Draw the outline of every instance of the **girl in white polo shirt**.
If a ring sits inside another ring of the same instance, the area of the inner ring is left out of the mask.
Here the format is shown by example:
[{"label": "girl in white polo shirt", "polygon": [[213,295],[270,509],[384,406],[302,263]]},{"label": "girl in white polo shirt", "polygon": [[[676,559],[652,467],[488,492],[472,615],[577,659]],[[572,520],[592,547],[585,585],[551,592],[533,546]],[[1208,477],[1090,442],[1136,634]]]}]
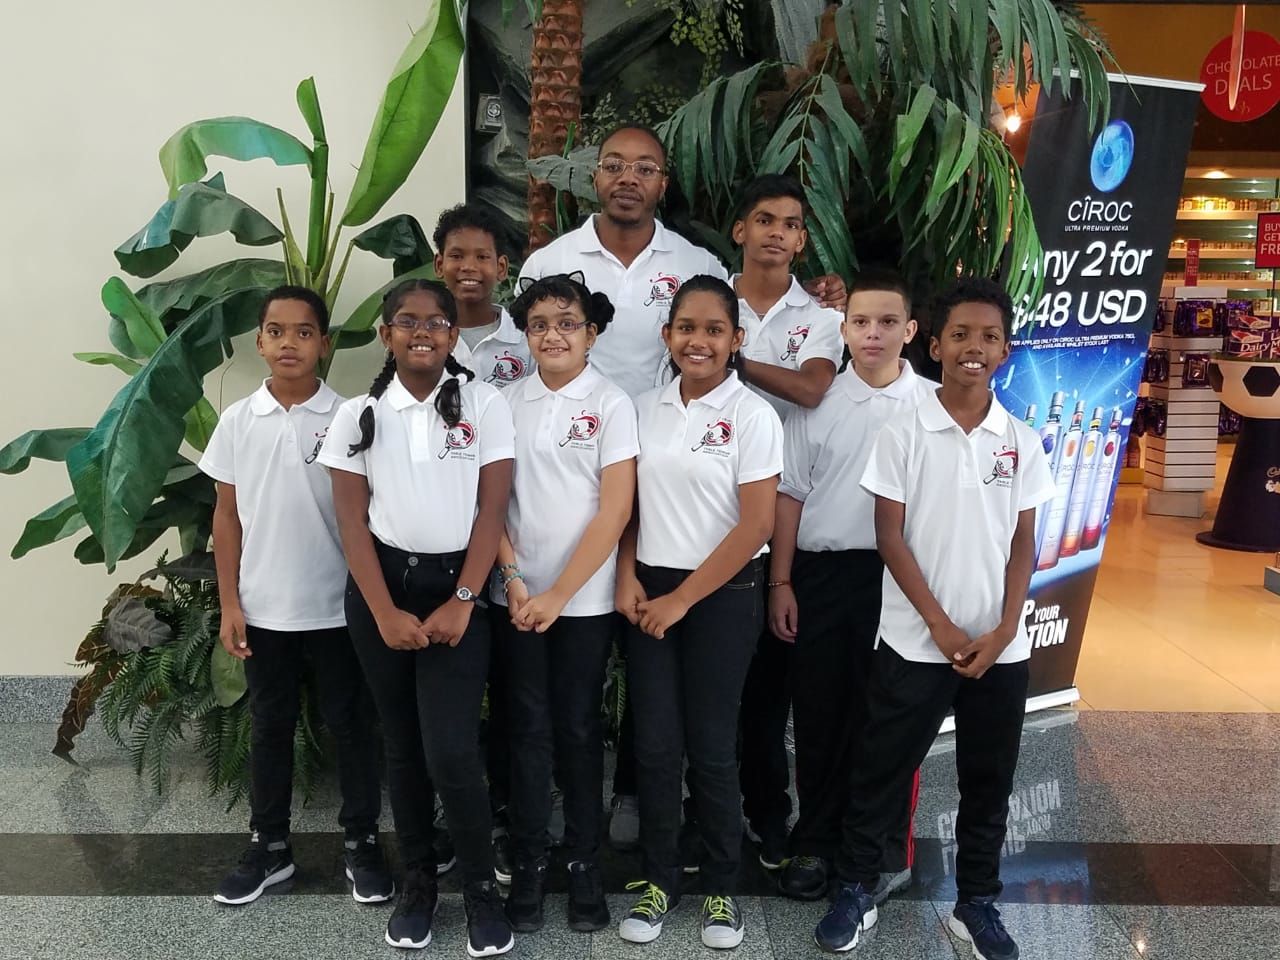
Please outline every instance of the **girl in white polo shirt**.
[{"label": "girl in white polo shirt", "polygon": [[736,750],[738,707],[748,667],[763,620],[761,552],[772,531],[775,495],[782,466],[782,428],[773,407],[742,384],[732,367],[743,338],[736,295],[722,279],[702,275],[688,280],[676,295],[662,334],[679,375],[672,383],[643,395],[637,403],[640,444],[637,515],[623,537],[619,556],[617,608],[632,624],[628,662],[628,689],[635,715],[644,878],[630,886],[642,894],[619,928],[624,940],[647,943],[660,935],[665,914],[677,904],[682,867],[679,849],[682,761],[688,755],[690,784],[707,855],[700,868],[703,885],[702,943],[717,948],[737,947],[743,937],[742,913],[735,899],[742,832]]},{"label": "girl in white polo shirt", "polygon": [[588,363],[588,353],[613,316],[613,307],[605,294],[591,294],[577,275],[554,275],[527,283],[511,309],[514,322],[525,334],[537,371],[505,394],[512,407],[516,433],[514,481],[493,596],[506,618],[496,617],[495,655],[501,658],[507,683],[511,757],[510,827],[515,863],[507,913],[517,933],[542,927],[553,761],[565,804],[564,849],[569,868],[569,926],[582,931],[600,930],[610,922],[597,858],[602,819],[603,763],[602,688],[615,628],[614,589],[617,543],[631,514],[635,491],[636,423],[632,400]]},{"label": "girl in white polo shirt", "polygon": [[384,300],[380,335],[389,355],[368,394],[344,403],[334,420],[320,461],[331,470],[340,533],[351,574],[346,589],[346,615],[350,633],[381,718],[392,807],[406,873],[397,905],[387,927],[386,941],[396,947],[423,948],[429,943],[437,898],[431,782],[440,795],[463,872],[469,954],[474,957],[505,953],[514,943],[494,877],[490,809],[478,747],[480,712],[489,659],[489,637],[484,617],[473,616],[476,598],[493,564],[509,495],[514,441],[510,409],[494,387],[458,377],[470,374],[450,356],[457,337],[455,302],[443,284],[411,279],[394,288]]}]

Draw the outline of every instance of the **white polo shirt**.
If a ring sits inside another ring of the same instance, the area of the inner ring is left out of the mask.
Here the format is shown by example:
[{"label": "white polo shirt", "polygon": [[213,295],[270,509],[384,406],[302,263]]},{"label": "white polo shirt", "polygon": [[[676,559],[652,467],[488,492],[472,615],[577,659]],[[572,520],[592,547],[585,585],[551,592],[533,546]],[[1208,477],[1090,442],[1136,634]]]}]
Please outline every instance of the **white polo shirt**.
[{"label": "white polo shirt", "polygon": [[740,520],[739,486],[781,474],[783,441],[781,422],[771,406],[751,391],[731,372],[725,381],[703,397],[685,406],[680,395],[680,377],[663,387],[652,390],[637,401],[640,453],[637,464],[639,513],[638,560],[648,565],[690,570],[698,568]]},{"label": "white polo shirt", "polygon": [[475,372],[477,381],[488,383],[502,391],[529,376],[535,368],[525,335],[519,330],[505,308],[499,307],[499,326],[473,348],[468,347],[464,339],[460,336],[453,350],[453,357],[463,366]]},{"label": "white polo shirt", "polygon": [[[476,512],[479,471],[486,464],[514,457],[514,437],[509,405],[492,385],[468,381],[461,386],[462,420],[450,430],[433,406],[440,384],[424,401],[418,402],[395,376],[381,399],[371,402],[366,394],[348,401],[339,408],[320,459],[323,466],[366,476],[370,488],[369,529],[376,539],[404,551],[429,554],[451,553],[467,549]],[[360,442],[359,416],[368,402],[374,404],[375,434],[371,448],[349,457],[349,446]]]},{"label": "white polo shirt", "polygon": [[901,374],[883,389],[870,386],[855,372],[852,364],[836,378],[816,409],[797,408],[784,425],[784,469],[779,491],[803,503],[796,546],[807,551],[875,550],[874,497],[859,485],[879,432],[886,425],[911,416],[924,397],[937,389],[938,384],[918,376],[907,362],[899,360]]},{"label": "white polo shirt", "polygon": [[[841,313],[833,309],[821,307],[805,290],[793,274],[790,289],[762,317],[757,315],[745,299],[739,297],[740,319],[745,332],[742,354],[746,359],[798,371],[807,360],[818,358],[829,360],[837,370],[843,358],[844,342],[840,332]],[[768,393],[752,384],[748,386],[767,400],[785,423],[797,405]],[[730,281],[736,284],[738,274]]]},{"label": "white polo shirt", "polygon": [[580,270],[590,291],[606,293],[616,310],[606,336],[600,337],[590,351],[591,362],[598,372],[634,398],[659,383],[665,350],[660,331],[666,320],[672,298],[685,280],[700,273],[728,279],[723,265],[710,251],[693,245],[656,220],[653,239],[628,267],[603,247],[596,232],[594,215],[577,229],[563,235],[528,257],[521,268],[520,278],[536,278]]},{"label": "white polo shirt", "polygon": [[[608,466],[638,456],[635,406],[625,393],[589,366],[576,378],[553,393],[537,374],[526,379],[504,395],[511,404],[516,436],[513,486],[506,525],[525,583],[532,596],[550,589],[568,564],[584,532],[599,510],[600,473]],[[617,549],[561,610],[564,616],[594,616],[613,612]],[[490,588],[493,601],[506,606],[505,593],[499,581]]]},{"label": "white polo shirt", "polygon": [[[1037,433],[1005,410],[993,396],[986,419],[967,436],[932,392],[924,396],[914,415],[888,425],[880,432],[861,484],[870,492],[905,504],[904,537],[933,594],[952,621],[973,640],[998,627],[1003,612],[1006,568],[1019,513],[1053,499],[1055,486]],[[905,659],[920,662],[949,662],[935,644],[925,623],[886,568],[884,579],[879,638]],[[1017,636],[997,660],[998,664],[1027,660],[1031,647],[1024,622],[1019,623]]]},{"label": "white polo shirt", "polygon": [[322,382],[312,398],[285,411],[264,383],[251,395],[225,408],[198,466],[213,480],[235,486],[237,511],[242,530],[239,595],[246,624],[267,630],[296,631],[341,627],[346,623],[343,603],[347,570],[336,520],[330,479],[317,461],[342,397]]}]

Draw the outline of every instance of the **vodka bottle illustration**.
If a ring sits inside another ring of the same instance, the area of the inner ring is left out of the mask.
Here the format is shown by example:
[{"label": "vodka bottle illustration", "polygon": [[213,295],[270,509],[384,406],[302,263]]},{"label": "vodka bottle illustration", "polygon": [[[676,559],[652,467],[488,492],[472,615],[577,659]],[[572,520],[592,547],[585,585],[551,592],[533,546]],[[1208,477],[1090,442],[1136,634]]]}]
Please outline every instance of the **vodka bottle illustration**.
[{"label": "vodka bottle illustration", "polygon": [[1047,510],[1041,545],[1037,557],[1037,570],[1048,570],[1058,562],[1076,468],[1081,448],[1084,401],[1077,401],[1070,426],[1062,437],[1054,470],[1056,493]]},{"label": "vodka bottle illustration", "polygon": [[1028,405],[1024,419],[1028,426],[1034,427],[1038,412],[1038,408],[1036,404],[1033,403]]},{"label": "vodka bottle illustration", "polygon": [[1116,465],[1122,461],[1119,441],[1122,418],[1121,408],[1113,408],[1109,429],[1103,440],[1082,538],[1081,548],[1086,550],[1096,548],[1100,541],[1107,508],[1112,489]]},{"label": "vodka bottle illustration", "polygon": [[[1040,429],[1042,447],[1048,459],[1051,472],[1056,469],[1057,457],[1062,428],[1061,415],[1065,397],[1065,392],[1059,391],[1052,395],[1048,416],[1045,423]],[[1037,524],[1036,551],[1038,557],[1043,538],[1050,505],[1046,504],[1038,509]]]},{"label": "vodka bottle illustration", "polygon": [[1104,408],[1098,405],[1093,411],[1088,432],[1084,435],[1079,456],[1060,549],[1060,557],[1075,556],[1081,550],[1081,541],[1086,515],[1092,502],[1092,495],[1101,457],[1103,443],[1102,428]]}]

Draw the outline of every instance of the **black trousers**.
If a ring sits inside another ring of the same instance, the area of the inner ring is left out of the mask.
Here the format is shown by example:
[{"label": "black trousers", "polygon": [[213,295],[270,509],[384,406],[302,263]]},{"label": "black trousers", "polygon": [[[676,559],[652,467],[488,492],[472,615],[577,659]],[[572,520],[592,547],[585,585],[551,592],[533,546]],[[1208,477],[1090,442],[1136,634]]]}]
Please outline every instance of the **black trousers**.
[{"label": "black trousers", "polygon": [[564,797],[565,821],[564,847],[568,861],[594,861],[598,853],[602,821],[603,771],[603,721],[601,712],[604,677],[612,643],[615,614],[583,617],[560,617],[546,633],[521,632],[506,620],[495,635],[495,657],[501,660],[506,679],[511,761],[509,808],[511,841],[518,861],[528,861],[546,855],[553,772]]},{"label": "black trousers", "polygon": [[[791,709],[791,687],[788,681],[790,645],[776,637],[766,625],[762,625],[743,691],[740,718],[740,774],[743,812],[754,830],[784,830],[793,810],[789,792],[790,774],[785,740],[788,716]],[[762,584],[762,597],[767,597],[767,591]]]},{"label": "black trousers", "polygon": [[[496,817],[507,808],[510,794],[511,762],[511,735],[508,707],[507,665],[502,657],[492,654],[490,660],[487,687],[487,718],[483,726],[483,741],[491,809]],[[504,625],[510,623],[507,607],[491,603],[486,610],[476,612],[476,616],[487,615],[491,626],[491,635],[496,646]]]},{"label": "black trousers", "polygon": [[[707,852],[700,871],[704,889],[710,894],[729,895],[736,891],[742,836],[736,745],[736,731],[743,685],[763,616],[760,585],[763,564],[755,559],[725,585],[695,605],[660,641],[631,626],[628,642],[628,686],[635,713],[635,742],[640,806],[641,840],[645,877],[673,897],[678,896],[682,866],[678,845],[681,816],[683,759],[687,753],[689,782]],[[638,577],[650,599],[672,592],[689,575],[688,571],[637,565]]]},{"label": "black trousers", "polygon": [[251,720],[251,807],[250,828],[268,840],[286,839],[290,831],[295,734],[300,712],[300,687],[305,669],[314,672],[321,716],[335,741],[338,778],[342,799],[338,822],[349,836],[376,833],[381,804],[377,750],[372,724],[372,709],[347,628],[284,632],[249,626],[245,627],[252,656],[244,661]]},{"label": "black trousers", "polygon": [[963,678],[948,664],[907,661],[882,642],[875,652],[868,692],[868,722],[857,752],[862,762],[854,769],[837,870],[842,881],[874,885],[882,862],[883,839],[898,821],[904,796],[909,796],[914,774],[929,750],[948,711],[954,709],[956,757],[960,801],[956,830],[957,852],[956,880],[960,898],[1000,894],[999,863],[1006,832],[1008,803],[1018,758],[1028,682],[1028,662],[994,665],[978,680]]},{"label": "black trousers", "polygon": [[[347,624],[382,723],[390,796],[402,858],[407,863],[434,862],[433,790],[438,791],[466,883],[493,879],[494,871],[491,837],[491,814],[480,753],[479,724],[490,653],[489,625],[484,610],[475,610],[457,647],[434,643],[424,649],[404,651],[387,647],[355,582],[349,578],[346,596]],[[388,589],[395,606],[423,619],[453,595],[465,553],[441,555],[412,554],[378,543],[377,550]]]},{"label": "black trousers", "polygon": [[[791,572],[798,610],[798,634],[790,650],[789,678],[791,685],[799,814],[788,841],[791,855],[834,859],[841,843],[841,826],[849,801],[850,776],[861,761],[855,750],[867,721],[867,688],[878,629],[884,565],[876,550],[859,550],[814,552],[797,550]],[[883,870],[896,872],[907,868],[910,790],[903,797],[899,815],[884,839]]]}]

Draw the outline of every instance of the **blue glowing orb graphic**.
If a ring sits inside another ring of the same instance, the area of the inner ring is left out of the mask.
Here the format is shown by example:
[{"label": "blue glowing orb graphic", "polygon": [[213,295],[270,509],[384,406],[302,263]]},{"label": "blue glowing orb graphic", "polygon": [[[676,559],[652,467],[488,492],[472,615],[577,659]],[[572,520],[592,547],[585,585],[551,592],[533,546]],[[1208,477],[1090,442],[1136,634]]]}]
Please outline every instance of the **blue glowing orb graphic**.
[{"label": "blue glowing orb graphic", "polygon": [[1090,159],[1090,175],[1095,188],[1103,192],[1109,192],[1117,188],[1125,179],[1132,165],[1134,150],[1134,134],[1128,123],[1122,120],[1116,120],[1109,123],[1095,141]]}]

